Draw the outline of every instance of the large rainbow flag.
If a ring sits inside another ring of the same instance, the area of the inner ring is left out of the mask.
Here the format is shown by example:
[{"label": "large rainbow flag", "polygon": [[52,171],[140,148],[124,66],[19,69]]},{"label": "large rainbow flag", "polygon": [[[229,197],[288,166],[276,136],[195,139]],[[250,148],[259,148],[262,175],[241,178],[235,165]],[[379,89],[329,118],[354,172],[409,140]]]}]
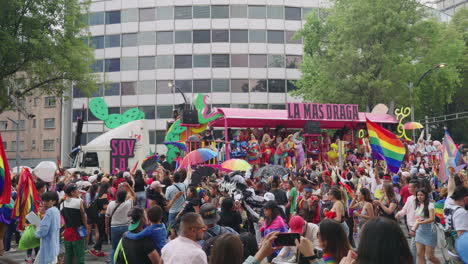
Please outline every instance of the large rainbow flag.
[{"label": "large rainbow flag", "polygon": [[445,182],[450,174],[449,168],[453,168],[457,172],[465,167],[466,165],[458,150],[458,149],[450,135],[446,129],[442,146],[443,148],[442,155],[442,159],[440,160],[440,164],[438,178],[440,181]]},{"label": "large rainbow flag", "polygon": [[17,189],[17,197],[15,201],[13,210],[12,214],[12,218],[18,218],[18,224],[17,229],[21,231],[24,230],[26,222],[26,215],[31,212],[38,213],[40,199],[37,192],[32,176],[28,168],[22,168]]},{"label": "large rainbow flag", "polygon": [[10,169],[8,165],[7,156],[6,156],[2,138],[0,133],[0,204],[8,204],[10,203],[11,193],[11,178]]},{"label": "large rainbow flag", "polygon": [[386,161],[388,170],[393,173],[398,173],[401,164],[406,152],[405,148],[402,142],[398,139],[396,135],[376,124],[372,122],[366,118],[366,123],[368,131],[369,136],[369,140],[371,147],[374,159],[382,160]]}]

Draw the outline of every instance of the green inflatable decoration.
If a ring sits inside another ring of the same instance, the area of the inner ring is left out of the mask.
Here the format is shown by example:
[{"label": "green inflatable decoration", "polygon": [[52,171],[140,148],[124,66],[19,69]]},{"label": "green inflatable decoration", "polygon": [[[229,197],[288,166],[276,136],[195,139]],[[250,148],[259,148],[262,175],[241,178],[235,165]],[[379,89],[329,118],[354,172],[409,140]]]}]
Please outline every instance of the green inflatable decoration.
[{"label": "green inflatable decoration", "polygon": [[142,111],[137,108],[133,108],[128,110],[122,114],[109,114],[108,107],[104,100],[101,98],[93,98],[89,104],[89,108],[93,115],[97,118],[103,121],[107,127],[111,129],[115,128],[132,121],[138,120],[145,119],[145,115]]}]

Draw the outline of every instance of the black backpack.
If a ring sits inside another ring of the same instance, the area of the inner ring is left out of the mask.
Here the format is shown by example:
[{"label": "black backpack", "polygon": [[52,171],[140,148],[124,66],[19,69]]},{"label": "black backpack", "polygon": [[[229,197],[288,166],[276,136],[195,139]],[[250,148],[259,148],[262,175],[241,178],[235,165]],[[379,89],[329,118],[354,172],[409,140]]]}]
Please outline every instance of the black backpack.
[{"label": "black backpack", "polygon": [[99,211],[97,207],[97,202],[98,198],[94,198],[91,202],[91,203],[88,208],[85,209],[86,214],[88,218],[94,219],[98,218],[98,213]]},{"label": "black backpack", "polygon": [[221,225],[219,234],[214,233],[213,231],[207,230],[206,233],[207,234],[211,237],[207,239],[206,239],[203,244],[202,248],[208,257],[210,256],[211,250],[217,238],[223,234],[227,233],[228,232],[227,229],[222,226]]}]

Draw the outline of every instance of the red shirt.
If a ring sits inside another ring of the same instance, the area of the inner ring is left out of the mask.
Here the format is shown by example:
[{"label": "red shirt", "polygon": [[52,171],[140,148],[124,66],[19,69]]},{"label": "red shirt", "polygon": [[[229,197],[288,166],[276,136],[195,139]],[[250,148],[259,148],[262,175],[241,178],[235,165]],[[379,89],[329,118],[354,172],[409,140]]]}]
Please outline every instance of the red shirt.
[{"label": "red shirt", "polygon": [[404,186],[403,186],[401,190],[400,191],[400,195],[402,199],[403,204],[405,204],[407,200],[408,197],[411,196],[411,195],[408,189],[409,188],[409,184],[408,184]]}]

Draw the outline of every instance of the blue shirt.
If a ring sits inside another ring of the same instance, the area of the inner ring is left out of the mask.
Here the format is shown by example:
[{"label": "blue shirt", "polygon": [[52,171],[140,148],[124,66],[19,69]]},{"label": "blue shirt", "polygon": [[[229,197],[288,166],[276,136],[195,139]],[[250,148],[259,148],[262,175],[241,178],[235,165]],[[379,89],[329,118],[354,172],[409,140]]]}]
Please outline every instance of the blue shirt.
[{"label": "blue shirt", "polygon": [[56,258],[59,254],[60,248],[59,242],[60,236],[60,211],[54,206],[47,210],[44,217],[37,228],[35,235],[38,238],[40,238],[40,244],[39,263],[44,264],[50,263],[56,260]]},{"label": "blue shirt", "polygon": [[138,240],[146,237],[150,237],[152,239],[153,243],[154,249],[156,249],[161,256],[161,249],[166,245],[167,241],[167,233],[166,228],[164,224],[154,224],[147,227],[140,232],[138,233],[134,233],[128,232],[126,235],[127,238],[133,240]]}]

